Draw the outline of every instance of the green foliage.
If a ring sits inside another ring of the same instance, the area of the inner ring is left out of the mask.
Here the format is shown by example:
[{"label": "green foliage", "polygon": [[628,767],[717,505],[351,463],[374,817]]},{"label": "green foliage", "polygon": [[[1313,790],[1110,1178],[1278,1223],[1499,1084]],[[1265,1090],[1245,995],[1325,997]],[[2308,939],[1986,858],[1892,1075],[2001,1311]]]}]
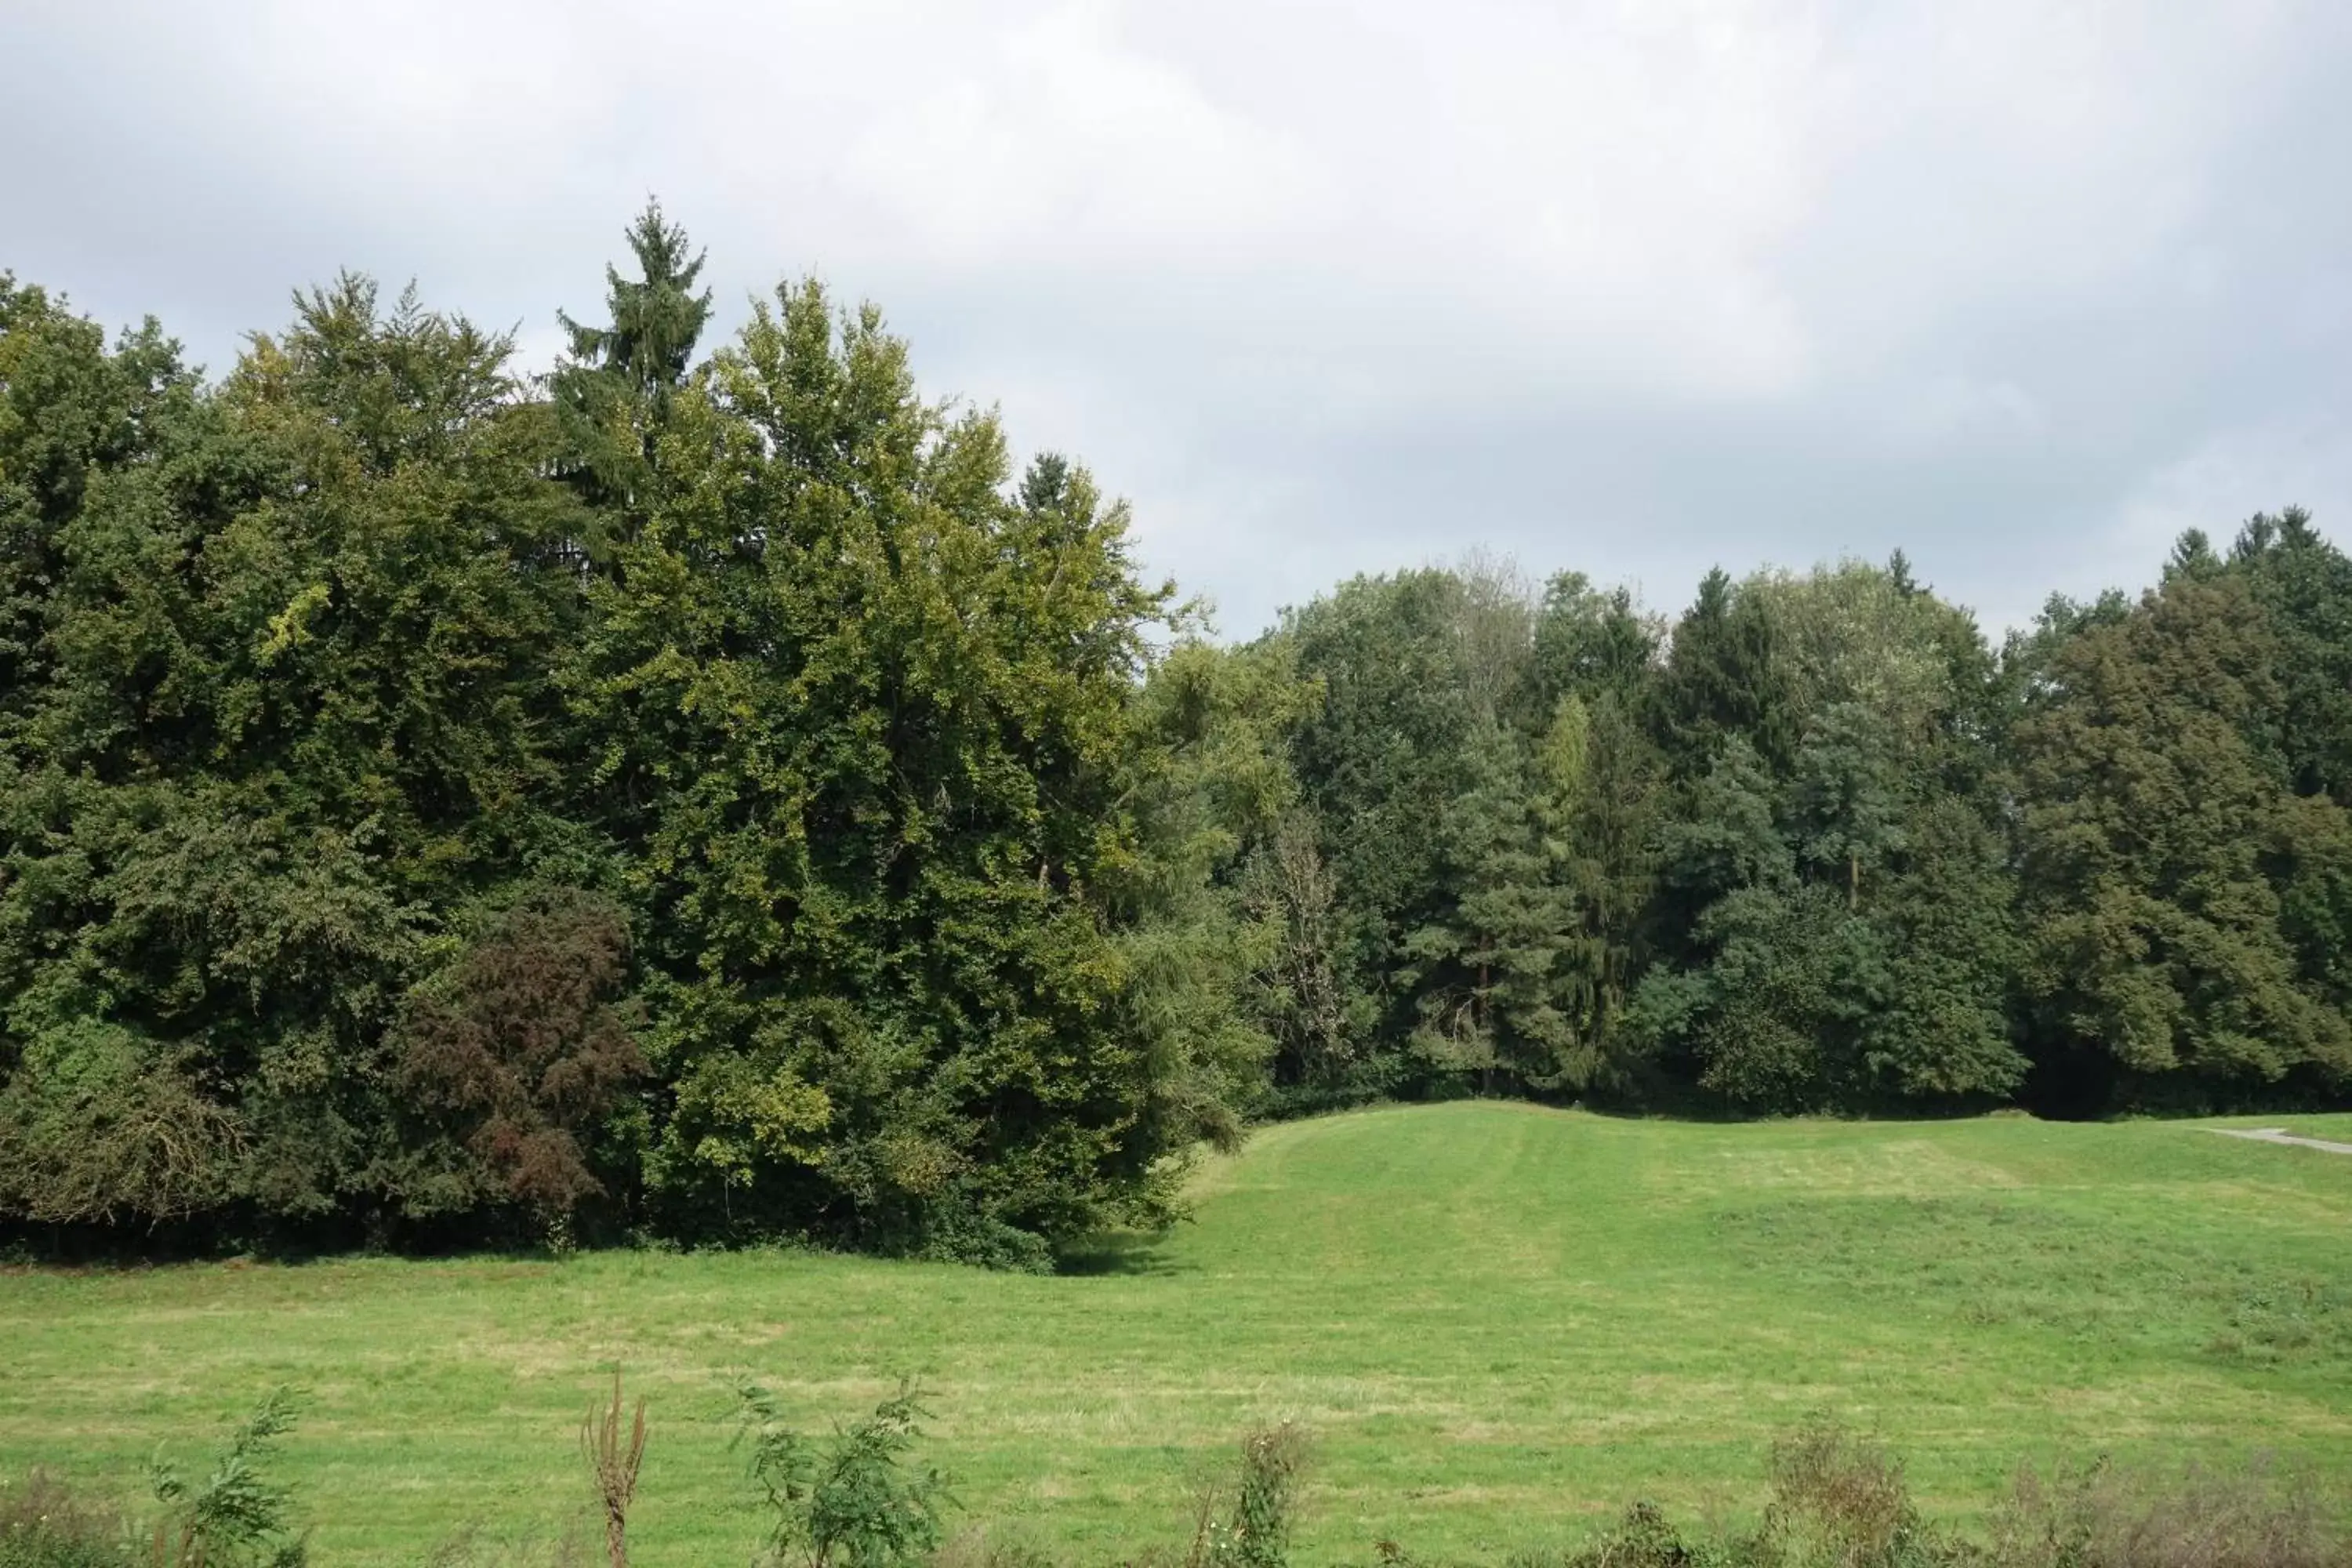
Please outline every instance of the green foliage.
[{"label": "green foliage", "polygon": [[1236,1472],[1228,1487],[1206,1484],[1195,1498],[1194,1531],[1184,1558],[1185,1568],[1286,1568],[1301,1481],[1311,1458],[1312,1442],[1306,1429],[1293,1421],[1253,1428],[1242,1437]]},{"label": "green foliage", "polygon": [[[571,679],[580,718],[601,741],[590,810],[634,867],[653,1062],[671,1082],[803,1085],[824,1097],[819,1158],[783,1139],[728,1133],[760,1121],[759,1107],[719,1110],[710,1134],[666,1141],[646,1173],[656,1210],[682,1231],[793,1227],[830,1213],[830,1229],[867,1244],[917,1248],[971,1232],[1057,1236],[1152,1213],[1154,1163],[1200,1134],[1196,1094],[1155,1079],[1226,1047],[1149,1053],[1123,1025],[1133,970],[1114,932],[1116,885],[1134,858],[1134,829],[1118,796],[1148,627],[1166,603],[1127,568],[1125,509],[1103,501],[1084,471],[1045,460],[1013,498],[996,424],[919,401],[898,343],[871,310],[843,314],[813,285],[783,289],[675,401],[644,526],[588,585],[594,623]],[[817,1100],[804,1097],[796,1133],[818,1131]],[[758,1068],[748,1079],[712,1061],[740,1055]]]},{"label": "green foliage", "polygon": [[[688,259],[689,241],[683,228],[666,220],[657,202],[650,202],[625,236],[640,275],[632,279],[607,267],[609,325],[596,328],[558,312],[570,352],[551,380],[551,403],[565,442],[568,475],[586,496],[621,512],[624,528],[640,519],[653,484],[657,437],[668,420],[672,397],[685,383],[711,308],[710,291],[692,292],[705,261],[700,251]],[[601,518],[585,544],[601,548],[610,530]]]},{"label": "green foliage", "polygon": [[2263,853],[2266,845],[2328,845],[2339,832],[2333,805],[2296,804],[2262,756],[2259,725],[2277,706],[2273,638],[2248,590],[2238,580],[2181,571],[2125,620],[2081,633],[2053,661],[2050,683],[2017,730],[2024,900],[2032,932],[2024,980],[2056,1058],[2083,1081],[2147,1084],[2176,1072],[2212,1091],[2276,1081],[2299,1068],[2340,1077],[2352,1062],[2352,1027],[2304,975]]},{"label": "green foliage", "polygon": [[703,1241],[797,1239],[1035,1268],[1091,1231],[1170,1224],[1194,1150],[1233,1147],[1254,1118],[1381,1098],[1496,1092],[1755,1110],[1948,1109],[2015,1099],[2065,1112],[2343,1094],[2352,1060],[2352,564],[2295,508],[2248,521],[2226,552],[2185,535],[2148,599],[2060,600],[1998,651],[1903,561],[1706,577],[1674,622],[1571,571],[1538,584],[1493,559],[1347,581],[1245,647],[1223,647],[1132,559],[1129,514],[1079,464],[1049,453],[1015,473],[997,416],[925,398],[878,310],[786,283],[713,351],[701,252],[649,204],[596,325],[562,315],[568,352],[545,379],[517,374],[509,340],[344,273],[206,385],[152,322],[113,340],[45,291],[0,277],[0,1226],[187,1244],[407,1244],[632,1235]]},{"label": "green foliage", "polygon": [[1696,598],[1675,626],[1664,665],[1649,689],[1653,729],[1680,777],[1689,778],[1705,772],[1727,739],[1739,736],[1771,768],[1784,766],[1795,743],[1795,694],[1790,689],[1793,664],[1779,647],[1785,635],[1770,597],[1754,586],[1741,587],[1718,567],[1701,581]]},{"label": "green foliage", "polygon": [[0,1568],[128,1568],[134,1561],[131,1531],[124,1521],[95,1506],[44,1471],[36,1470],[19,1485],[0,1485]]},{"label": "green foliage", "polygon": [[1243,1441],[1240,1470],[1228,1529],[1223,1542],[1223,1559],[1244,1568],[1286,1568],[1300,1479],[1310,1457],[1310,1443],[1303,1427],[1286,1422],[1250,1433]]},{"label": "green foliage", "polygon": [[[1378,579],[1358,578],[1287,617],[1281,636],[1295,647],[1298,669],[1323,688],[1323,704],[1299,725],[1292,743],[1302,788],[1317,816],[1319,849],[1345,899],[1349,984],[1380,993],[1406,934],[1426,921],[1443,882],[1435,826],[1462,785],[1461,767],[1475,720],[1467,663],[1457,630],[1466,595],[1452,574],[1429,571]],[[1392,1037],[1415,1021],[1412,998],[1390,994],[1381,1028]]]},{"label": "green foliage", "polygon": [[307,1543],[290,1524],[291,1489],[267,1479],[259,1467],[296,1422],[299,1402],[292,1390],[279,1389],[266,1398],[248,1418],[234,1429],[202,1481],[190,1480],[159,1457],[152,1468],[152,1490],[168,1510],[158,1557],[180,1568],[298,1568],[308,1560]]},{"label": "green foliage", "polygon": [[1269,1099],[1303,1107],[1349,1097],[1352,1089],[1361,1089],[1378,1001],[1359,985],[1349,964],[1344,925],[1349,911],[1342,901],[1336,874],[1321,851],[1312,812],[1301,808],[1285,816],[1243,865],[1239,886],[1244,910],[1263,934],[1258,998],[1265,1014],[1264,1026],[1274,1045]]},{"label": "green foliage", "polygon": [[1538,796],[1531,784],[1532,760],[1515,735],[1488,721],[1469,737],[1465,787],[1449,805],[1439,832],[1447,899],[1433,921],[1406,935],[1402,952],[1412,963],[1401,975],[1416,992],[1422,1019],[1410,1043],[1430,1069],[1436,1074],[1477,1073],[1489,1084],[1497,1067],[1528,1079],[1547,1078],[1573,1044],[1574,1022],[1563,1009],[1559,964],[1570,921],[1537,813]]},{"label": "green foliage", "polygon": [[1627,1034],[1654,1072],[1689,1078],[1738,1107],[1781,1110],[1979,1102],[2017,1090],[2028,1066],[2011,1038],[2011,996],[2018,957],[1997,733],[2000,676],[1966,616],[1942,605],[1899,571],[1849,564],[1805,578],[1769,576],[1746,584],[1700,623],[1715,647],[1738,614],[1762,627],[1740,642],[1777,693],[1779,765],[1731,723],[1704,772],[1691,776],[1656,835],[1662,886],[1657,912],[1668,960],[1646,973],[1627,1018]]},{"label": "green foliage", "polygon": [[2024,1081],[2030,1063],[2013,1037],[2011,1020],[2021,945],[2006,838],[1983,804],[1960,794],[1929,794],[1906,813],[1905,854],[1870,908],[1885,962],[1876,1002],[1861,1025],[1862,1070],[1879,1093],[1924,1105],[1976,1104],[2012,1095]]},{"label": "green foliage", "polygon": [[613,276],[610,326],[582,326],[546,395],[508,374],[509,343],[351,277],[305,296],[289,332],[261,339],[219,387],[199,387],[152,330],[114,348],[36,290],[0,290],[0,537],[8,541],[0,627],[0,865],[1,1214],[15,1220],[377,1238],[500,1234],[516,1215],[565,1235],[575,1212],[696,1236],[813,1235],[867,1246],[1039,1260],[1049,1238],[1170,1214],[1166,1155],[1234,1132],[1262,1077],[1268,947],[1237,886],[1265,825],[1226,845],[1201,837],[1181,799],[1249,811],[1212,757],[1188,784],[1158,772],[1140,687],[1171,592],[1139,583],[1128,560],[1127,515],[1072,464],[1044,458],[1015,486],[994,419],[926,403],[873,310],[841,312],[816,286],[782,289],[728,349],[692,363],[709,306],[685,236],[650,208],[629,236],[640,277]]},{"label": "green foliage", "polygon": [[908,1382],[869,1415],[837,1430],[829,1441],[814,1441],[785,1425],[777,1397],[758,1384],[745,1384],[738,1391],[742,1418],[737,1439],[750,1446],[750,1471],[773,1517],[768,1545],[771,1562],[819,1568],[895,1568],[927,1558],[942,1542],[942,1510],[949,1501],[945,1479],[936,1469],[912,1468],[907,1458],[923,1437],[918,1423],[926,1417],[916,1385]]},{"label": "green foliage", "polygon": [[1643,690],[1652,678],[1665,636],[1663,622],[1643,612],[1628,588],[1599,589],[1581,573],[1563,572],[1548,580],[1534,620],[1528,654],[1528,668],[1519,684],[1527,698],[1526,711],[1543,717],[1556,711],[1562,698],[1574,696],[1589,703],[1607,694],[1625,698]]},{"label": "green foliage", "polygon": [[1555,579],[1540,598],[1509,566],[1477,561],[1462,569],[1357,581],[1291,616],[1279,639],[1325,689],[1324,704],[1297,728],[1293,754],[1330,874],[1331,930],[1345,934],[1339,990],[1362,997],[1348,1070],[1359,1084],[1421,1092],[1582,1089],[1607,1077],[1615,1012],[1631,987],[1649,887],[1649,832],[1661,778],[1654,750],[1632,716],[1658,636],[1623,593],[1601,594],[1572,574]]},{"label": "green foliage", "polygon": [[[284,341],[259,339],[229,383],[207,395],[160,371],[147,380],[176,390],[140,425],[146,449],[135,459],[86,468],[78,510],[61,524],[41,639],[48,679],[20,699],[0,763],[11,781],[0,832],[11,873],[1,891],[0,962],[15,981],[6,1025],[17,1067],[5,1093],[27,1107],[0,1173],[28,1215],[156,1222],[240,1205],[292,1219],[375,1205],[403,1211],[384,1032],[429,956],[428,933],[503,864],[551,837],[541,799],[557,775],[543,742],[555,700],[543,656],[568,590],[545,559],[563,499],[531,472],[549,449],[545,430],[514,410],[504,343],[404,301],[386,318],[371,285],[351,279],[308,297]],[[113,1149],[120,1181],[70,1179],[78,1136]]]},{"label": "green foliage", "polygon": [[1241,1139],[1243,1115],[1257,1108],[1280,1032],[1297,1058],[1346,1053],[1345,1023],[1332,1009],[1328,954],[1291,945],[1324,911],[1310,902],[1318,891],[1311,859],[1298,885],[1254,872],[1276,862],[1277,842],[1297,810],[1297,788],[1283,744],[1283,729],[1310,709],[1315,695],[1273,649],[1228,650],[1188,640],[1154,664],[1140,697],[1129,791],[1137,835],[1133,856],[1113,885],[1125,920],[1121,944],[1130,979],[1125,999],[1127,1029],[1146,1053],[1155,1099],[1147,1114],[1173,1139],[1201,1139],[1230,1151]]},{"label": "green foliage", "polygon": [[2352,562],[2317,532],[2307,511],[2291,506],[2276,515],[2258,514],[2245,523],[2230,552],[2231,572],[2246,582],[2275,638],[2274,679],[2279,691],[2278,710],[2267,726],[2291,788],[2299,795],[2325,795],[2340,805],[2352,805]]}]

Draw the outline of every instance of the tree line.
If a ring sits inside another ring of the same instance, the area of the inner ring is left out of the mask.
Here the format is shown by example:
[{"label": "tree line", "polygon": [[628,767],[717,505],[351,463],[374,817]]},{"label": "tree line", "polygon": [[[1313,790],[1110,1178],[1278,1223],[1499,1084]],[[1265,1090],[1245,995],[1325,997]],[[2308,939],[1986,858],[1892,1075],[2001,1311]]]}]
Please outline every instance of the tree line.
[{"label": "tree line", "polygon": [[996,416],[923,398],[879,312],[787,283],[710,353],[699,254],[649,207],[596,325],[575,321],[551,374],[521,374],[509,340],[345,275],[207,383],[152,321],[113,340],[42,289],[0,279],[0,1227],[99,1237],[419,1246],[582,1234],[699,1241],[778,1237],[1037,1268],[1073,1236],[1169,1218],[1187,1153],[1263,1117],[1390,1098],[1497,1093],[1709,1114],[2204,1108],[2341,1097],[2352,1047],[2352,563],[2296,510],[2254,517],[2224,549],[2191,532],[2142,598],[2061,599],[1999,645],[1895,561],[1708,578],[1673,619],[1571,572],[1536,584],[1494,561],[1354,578],[1234,645],[1132,560],[1127,510],[1058,456],[1014,468]]}]

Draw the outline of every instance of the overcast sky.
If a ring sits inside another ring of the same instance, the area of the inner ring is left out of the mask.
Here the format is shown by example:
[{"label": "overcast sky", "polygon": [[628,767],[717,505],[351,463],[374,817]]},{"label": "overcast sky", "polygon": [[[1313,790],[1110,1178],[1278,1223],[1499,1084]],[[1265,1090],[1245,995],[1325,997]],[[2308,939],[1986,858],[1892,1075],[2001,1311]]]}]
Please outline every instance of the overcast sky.
[{"label": "overcast sky", "polygon": [[2352,531],[2352,8],[2336,0],[1746,4],[1746,0],[1013,3],[771,0],[757,4],[155,4],[0,0],[0,267],[59,289],[110,325],[152,312],[217,372],[248,329],[282,323],[290,288],[357,267],[552,353],[556,309],[595,318],[620,229],[651,192],[706,246],[724,325],[782,278],[810,272],[888,312],[929,391],[1001,405],[1016,448],[1068,450],[1134,502],[1145,563],[1213,597],[1231,635],[1344,577],[1490,547],[1538,574],[1571,566],[1678,608],[1703,571],[1907,551],[1921,576],[1998,626],[2029,617],[2045,593],[2146,584],[2175,533],[2299,500],[2339,540]]}]

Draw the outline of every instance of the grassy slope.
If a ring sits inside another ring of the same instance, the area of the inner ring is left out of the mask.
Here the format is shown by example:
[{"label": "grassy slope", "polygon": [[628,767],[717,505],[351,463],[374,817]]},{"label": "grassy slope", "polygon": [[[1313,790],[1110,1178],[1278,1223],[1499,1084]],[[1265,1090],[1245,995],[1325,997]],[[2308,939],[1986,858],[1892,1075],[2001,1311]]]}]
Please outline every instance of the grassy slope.
[{"label": "grassy slope", "polygon": [[[2016,1458],[2065,1445],[2143,1452],[2284,1450],[2352,1489],[2352,1158],[2208,1136],[2179,1123],[2063,1127],[2009,1118],[1956,1123],[1716,1126],[1626,1121],[1486,1103],[1367,1112],[1280,1127],[1202,1173],[1198,1221],[1122,1272],[1048,1280],[820,1257],[598,1255],[563,1263],[354,1261],[290,1268],[211,1267],[92,1275],[0,1274],[0,1476],[38,1460],[79,1474],[131,1479],[161,1439],[194,1458],[218,1422],[282,1380],[314,1391],[286,1466],[316,1519],[321,1563],[413,1562],[459,1522],[552,1522],[580,1503],[572,1435],[603,1369],[652,1394],[654,1430],[635,1536],[646,1568],[744,1560],[753,1538],[718,1374],[752,1370],[819,1422],[871,1403],[904,1370],[931,1385],[938,1442],[971,1515],[1097,1558],[1176,1531],[1185,1478],[1249,1420],[1293,1414],[1322,1437],[1304,1557],[1362,1561],[1383,1534],[1436,1554],[1484,1552],[1565,1534],[1640,1490],[1687,1504],[1753,1498],[1762,1440],[1813,1409],[1875,1426],[1905,1451],[1931,1506],[1961,1510],[1989,1497]],[[2352,1136],[2352,1116],[2273,1119],[2320,1136]]]}]

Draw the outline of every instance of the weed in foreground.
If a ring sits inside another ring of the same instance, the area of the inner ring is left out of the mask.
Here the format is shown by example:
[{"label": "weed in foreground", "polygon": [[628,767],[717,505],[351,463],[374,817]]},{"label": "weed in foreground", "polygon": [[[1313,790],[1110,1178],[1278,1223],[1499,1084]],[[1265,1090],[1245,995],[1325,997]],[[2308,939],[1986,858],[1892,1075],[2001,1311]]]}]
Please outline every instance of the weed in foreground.
[{"label": "weed in foreground", "polygon": [[593,1405],[583,1423],[580,1441],[604,1517],[609,1568],[626,1568],[626,1516],[635,1493],[646,1440],[646,1400],[640,1396],[625,1436],[622,1426],[623,1399],[620,1376],[616,1372],[609,1405]]},{"label": "weed in foreground", "polygon": [[2235,1472],[2190,1466],[2178,1472],[2126,1471],[2103,1459],[2043,1477],[2030,1468],[2019,1471],[2011,1497],[1993,1521],[1991,1556],[2000,1568],[2326,1568],[2352,1563],[2352,1547],[2332,1536],[2316,1490],[2306,1475],[2279,1472],[2260,1459]]},{"label": "weed in foreground", "polygon": [[922,1436],[919,1423],[927,1416],[918,1386],[909,1381],[868,1416],[837,1430],[830,1442],[814,1442],[786,1425],[775,1395],[754,1383],[737,1389],[742,1421],[735,1441],[750,1444],[750,1474],[761,1489],[772,1521],[768,1543],[769,1563],[815,1568],[895,1568],[924,1559],[942,1544],[942,1510],[950,1503],[945,1478],[935,1468],[913,1467],[907,1459]]},{"label": "weed in foreground", "polygon": [[1769,1468],[1773,1495],[1760,1545],[1808,1568],[1902,1568],[1941,1560],[1914,1506],[1901,1464],[1884,1446],[1849,1432],[1830,1420],[1818,1419],[1773,1443]]},{"label": "weed in foreground", "polygon": [[234,1428],[208,1474],[194,1482],[159,1457],[151,1468],[152,1489],[168,1511],[150,1534],[150,1560],[160,1568],[300,1568],[308,1560],[306,1537],[291,1525],[291,1489],[267,1478],[260,1466],[296,1423],[300,1398],[292,1389],[281,1388],[270,1394],[246,1421]]},{"label": "weed in foreground", "polygon": [[1184,1568],[1285,1568],[1301,1481],[1311,1455],[1311,1441],[1304,1426],[1286,1421],[1247,1431],[1241,1441],[1238,1470],[1229,1497],[1215,1484],[1204,1485],[1196,1496],[1192,1536]]},{"label": "weed in foreground", "polygon": [[0,1489],[0,1568],[121,1568],[128,1561],[129,1528],[119,1515],[89,1504],[43,1471],[34,1471],[22,1484]]},{"label": "weed in foreground", "polygon": [[549,1537],[531,1532],[508,1537],[495,1536],[479,1526],[468,1526],[439,1544],[427,1562],[426,1568],[587,1568],[587,1555],[576,1531],[569,1529]]},{"label": "weed in foreground", "polygon": [[[1948,1535],[1922,1521],[1898,1460],[1880,1443],[1820,1419],[1775,1442],[1769,1452],[1769,1499],[1754,1531],[1685,1533],[1652,1503],[1634,1503],[1612,1528],[1580,1548],[1511,1557],[1507,1568],[2352,1568],[2352,1554],[2308,1476],[2257,1463],[2240,1469],[2127,1470],[2103,1459],[2043,1474],[2022,1468],[1984,1535]],[[910,1461],[925,1415],[912,1384],[826,1441],[812,1441],[784,1424],[773,1394],[749,1384],[739,1391],[751,1467],[774,1519],[761,1563],[786,1568],[1057,1568],[1052,1553],[976,1529],[943,1542],[944,1479]],[[155,1491],[167,1511],[138,1529],[39,1474],[0,1492],[0,1568],[299,1568],[304,1546],[289,1521],[289,1494],[257,1468],[294,1418],[292,1396],[278,1393],[236,1429],[201,1484],[158,1464]],[[1150,1549],[1132,1561],[1158,1568],[1285,1568],[1311,1447],[1305,1429],[1287,1422],[1245,1434],[1233,1471],[1197,1493],[1192,1528],[1180,1552]],[[591,1409],[582,1444],[597,1478],[612,1568],[625,1568],[625,1522],[646,1444],[645,1401],[625,1426],[618,1380],[610,1401]],[[430,1568],[579,1568],[585,1557],[576,1535],[497,1541],[472,1531],[446,1542]],[[1393,1541],[1376,1545],[1381,1568],[1433,1568]]]},{"label": "weed in foreground", "polygon": [[[1582,1550],[1559,1562],[1557,1568],[1706,1568],[1734,1560],[1728,1551],[1718,1552],[1700,1543],[1688,1542],[1654,1503],[1639,1500],[1628,1508],[1615,1528]],[[1549,1560],[1529,1558],[1515,1563],[1512,1568],[1550,1568]]]}]

